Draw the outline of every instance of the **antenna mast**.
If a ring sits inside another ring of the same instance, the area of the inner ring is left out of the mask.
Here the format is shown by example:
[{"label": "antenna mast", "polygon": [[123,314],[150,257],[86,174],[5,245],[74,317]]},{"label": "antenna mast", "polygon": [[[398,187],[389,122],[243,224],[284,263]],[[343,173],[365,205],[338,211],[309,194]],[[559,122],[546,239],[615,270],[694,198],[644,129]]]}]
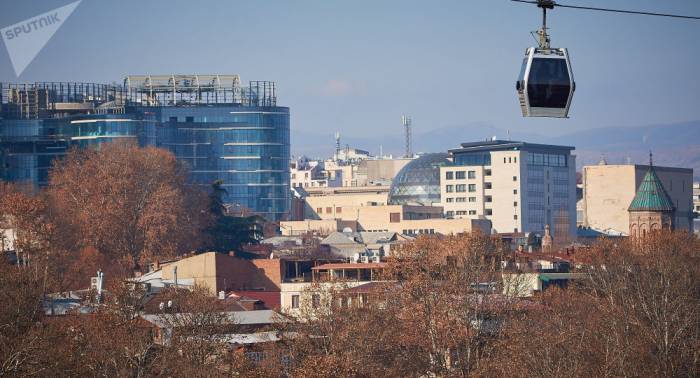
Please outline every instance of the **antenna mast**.
[{"label": "antenna mast", "polygon": [[412,121],[409,116],[403,115],[401,119],[402,119],[402,124],[404,128],[405,134],[405,156],[403,157],[409,158],[413,157],[412,147],[411,132],[411,125]]}]

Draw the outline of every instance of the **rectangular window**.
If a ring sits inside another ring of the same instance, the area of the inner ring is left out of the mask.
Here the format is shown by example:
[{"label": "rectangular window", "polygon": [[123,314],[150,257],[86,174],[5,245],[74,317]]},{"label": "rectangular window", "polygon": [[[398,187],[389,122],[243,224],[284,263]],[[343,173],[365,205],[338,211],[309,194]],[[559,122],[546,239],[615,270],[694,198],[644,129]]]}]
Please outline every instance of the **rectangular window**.
[{"label": "rectangular window", "polygon": [[448,203],[450,203],[454,202],[454,198],[450,198],[452,197],[446,199],[447,204]]},{"label": "rectangular window", "polygon": [[476,210],[469,210],[469,215],[476,215]]},{"label": "rectangular window", "polygon": [[459,215],[467,215],[467,212],[465,211],[457,211],[456,214]]},{"label": "rectangular window", "polygon": [[476,184],[469,184],[469,192],[476,192]]},{"label": "rectangular window", "polygon": [[446,192],[448,193],[452,193],[454,190],[454,186],[452,185],[446,185]]},{"label": "rectangular window", "polygon": [[514,215],[514,218],[512,219],[517,220],[518,219],[518,215]]},{"label": "rectangular window", "polygon": [[476,172],[474,171],[468,171],[468,178],[471,179],[475,179],[476,177]]},{"label": "rectangular window", "polygon": [[456,202],[466,202],[466,197],[457,197],[456,200]]},{"label": "rectangular window", "polygon": [[492,196],[485,196],[485,202],[488,203],[492,202]]},{"label": "rectangular window", "polygon": [[484,171],[484,175],[487,176],[491,176],[492,174],[492,173],[491,169],[487,169]]},{"label": "rectangular window", "polygon": [[293,309],[298,309],[299,307],[299,295],[292,295],[291,300],[292,298],[291,305]]},{"label": "rectangular window", "polygon": [[490,215],[488,216],[492,215],[492,209],[485,209],[485,215]]},{"label": "rectangular window", "polygon": [[469,197],[468,202],[476,202],[476,197]]},{"label": "rectangular window", "polygon": [[331,214],[332,212],[332,207],[326,207],[326,212],[327,214]]},{"label": "rectangular window", "polygon": [[514,182],[517,181],[517,176],[513,176],[513,180]]},{"label": "rectangular window", "polygon": [[292,179],[296,179],[296,174],[292,174]]},{"label": "rectangular window", "polygon": [[186,122],[190,123],[194,122],[194,117],[192,116],[187,116],[186,118]]},{"label": "rectangular window", "polygon": [[516,207],[518,206],[518,202],[516,201],[515,200],[513,204],[515,208]]},{"label": "rectangular window", "polygon": [[465,177],[466,172],[464,171],[457,171],[456,174],[456,179],[465,179],[466,175]]},{"label": "rectangular window", "polygon": [[487,189],[492,189],[492,183],[488,182],[485,182],[484,184],[484,188]]},{"label": "rectangular window", "polygon": [[390,223],[399,223],[400,221],[400,213],[390,213]]},{"label": "rectangular window", "polygon": [[336,207],[336,214],[338,214],[342,213],[342,208],[340,207]]},{"label": "rectangular window", "polygon": [[[466,190],[466,185],[464,184],[459,184],[457,185],[456,186],[456,192],[465,192]],[[470,188],[472,185],[474,184],[470,184]]]},{"label": "rectangular window", "polygon": [[322,208],[317,208],[316,210],[317,214],[321,214],[323,213]]},{"label": "rectangular window", "polygon": [[177,117],[169,117],[169,121],[172,123],[177,123],[178,119]]},{"label": "rectangular window", "polygon": [[454,176],[453,173],[448,171],[447,173],[446,171],[446,179],[448,180],[452,180]]},{"label": "rectangular window", "polygon": [[514,189],[513,192],[514,195],[517,195],[518,194],[518,190],[516,189]]},{"label": "rectangular window", "polygon": [[446,217],[450,218],[454,216],[454,211],[447,211],[446,213]]}]

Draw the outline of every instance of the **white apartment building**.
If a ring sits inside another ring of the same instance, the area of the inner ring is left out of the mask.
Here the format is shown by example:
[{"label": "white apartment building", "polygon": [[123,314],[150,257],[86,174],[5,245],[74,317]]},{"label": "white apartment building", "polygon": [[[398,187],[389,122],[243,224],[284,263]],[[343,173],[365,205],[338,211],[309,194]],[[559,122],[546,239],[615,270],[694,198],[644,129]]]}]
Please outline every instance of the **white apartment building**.
[{"label": "white apartment building", "polygon": [[484,142],[463,143],[460,148],[449,150],[453,165],[440,168],[441,204],[447,218],[484,218],[491,221],[494,232],[502,233],[519,232],[544,232],[545,225],[549,224],[555,236],[562,238],[575,237],[576,225],[576,183],[575,156],[571,154],[573,147],[537,144],[513,141],[492,140]]}]

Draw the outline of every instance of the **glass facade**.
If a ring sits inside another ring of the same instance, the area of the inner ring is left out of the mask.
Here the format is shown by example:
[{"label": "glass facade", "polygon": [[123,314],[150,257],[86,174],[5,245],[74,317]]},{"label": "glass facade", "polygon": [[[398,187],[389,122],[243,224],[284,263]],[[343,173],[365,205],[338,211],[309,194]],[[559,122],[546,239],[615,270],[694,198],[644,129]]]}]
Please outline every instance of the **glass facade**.
[{"label": "glass facade", "polygon": [[275,221],[285,219],[289,211],[291,201],[289,187],[290,146],[289,109],[284,107],[213,106],[198,106],[194,107],[176,107],[136,108],[135,111],[143,115],[146,139],[156,146],[170,150],[177,158],[187,164],[191,172],[191,181],[207,187],[221,179],[227,192],[223,201],[238,211],[250,211]]},{"label": "glass facade", "polygon": [[290,149],[289,108],[277,106],[273,82],[251,82],[248,87],[240,87],[237,80],[231,87],[223,86],[225,76],[214,76],[216,80],[206,85],[203,80],[196,88],[186,86],[174,75],[175,86],[161,92],[174,95],[177,101],[160,101],[155,86],[140,88],[74,83],[0,84],[0,179],[43,185],[48,184],[48,173],[54,159],[62,156],[72,147],[84,148],[115,140],[132,140],[142,145],[152,145],[169,150],[191,170],[191,182],[208,187],[219,179],[227,192],[223,201],[236,212],[261,215],[272,221],[287,219],[291,203],[289,177]]},{"label": "glass facade", "polygon": [[451,165],[447,153],[435,153],[423,155],[412,161],[401,169],[392,182],[389,195],[388,203],[393,205],[404,204],[414,204],[429,205],[440,202],[440,167]]},{"label": "glass facade", "polygon": [[135,142],[139,140],[141,128],[141,122],[135,119],[131,119],[122,114],[112,115],[80,115],[57,118],[22,120],[5,119],[0,121],[0,177],[8,181],[21,182],[28,182],[39,185],[46,185],[48,181],[48,173],[55,158],[62,156],[72,147],[83,148],[118,139],[129,139]]}]

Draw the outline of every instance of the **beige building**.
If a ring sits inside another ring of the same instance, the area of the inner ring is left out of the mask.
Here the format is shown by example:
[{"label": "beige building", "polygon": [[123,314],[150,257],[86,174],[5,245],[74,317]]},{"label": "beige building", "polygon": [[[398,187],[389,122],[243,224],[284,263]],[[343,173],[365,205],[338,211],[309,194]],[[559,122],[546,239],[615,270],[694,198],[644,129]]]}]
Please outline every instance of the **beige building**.
[{"label": "beige building", "polygon": [[[649,169],[649,165],[606,165],[584,166],[582,174],[584,189],[582,204],[583,218],[583,226],[599,230],[613,230],[624,233],[629,235],[631,221],[629,207],[642,181]],[[655,172],[669,197],[675,209],[673,224],[676,229],[690,230],[692,224],[693,194],[693,169],[662,167],[654,167]]]},{"label": "beige building", "polygon": [[384,232],[394,232],[407,235],[434,234],[441,234],[446,235],[472,232],[477,229],[487,234],[491,234],[491,222],[486,219],[479,219],[461,218],[449,219],[443,218],[443,208],[436,206],[404,205],[379,205],[375,206],[341,207],[336,220],[310,220],[281,222],[280,227],[284,235],[298,235],[305,232],[312,231],[322,233],[334,225],[339,229],[334,231],[342,231],[341,227],[348,227],[355,231]]},{"label": "beige building", "polygon": [[366,206],[385,205],[387,202],[390,186],[366,186],[360,187],[312,188],[306,190],[306,195],[304,198],[304,219],[345,219],[347,218],[343,211],[348,212],[352,208]]},{"label": "beige building", "polygon": [[564,240],[575,235],[576,219],[576,188],[575,157],[571,153],[573,147],[536,144],[522,142],[493,140],[484,142],[463,143],[460,148],[449,151],[454,165],[440,167],[440,203],[447,218],[481,218],[490,220],[494,231],[499,233],[522,232],[544,232],[546,225],[550,225],[555,239]]},{"label": "beige building", "polygon": [[413,159],[407,158],[399,158],[397,159],[370,159],[361,161],[358,165],[358,169],[356,175],[356,180],[359,185],[367,185],[376,182],[390,182],[404,166],[408,164]]}]

